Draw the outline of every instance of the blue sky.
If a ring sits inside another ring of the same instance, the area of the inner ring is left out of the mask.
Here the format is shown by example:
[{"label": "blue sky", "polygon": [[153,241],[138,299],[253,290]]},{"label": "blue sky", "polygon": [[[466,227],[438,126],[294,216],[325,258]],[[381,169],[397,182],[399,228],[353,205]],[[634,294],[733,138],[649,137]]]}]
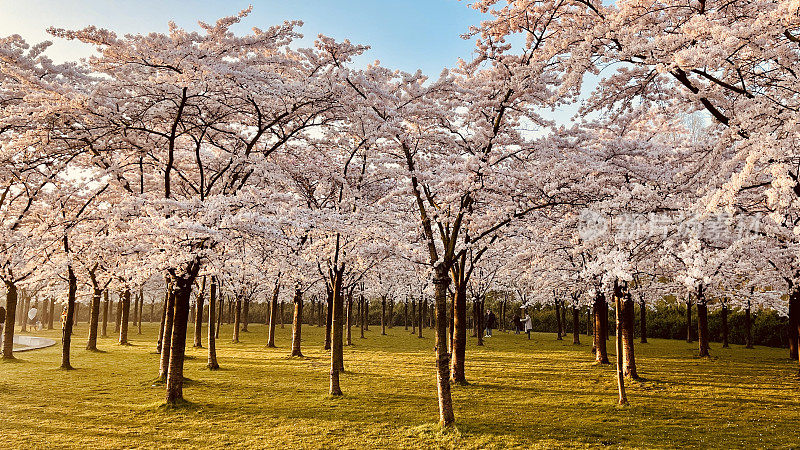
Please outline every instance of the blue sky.
[{"label": "blue sky", "polygon": [[469,7],[469,0],[415,0],[399,1],[377,0],[233,0],[229,1],[143,0],[130,1],[108,0],[0,0],[0,35],[20,34],[29,41],[54,40],[51,57],[62,60],[83,56],[87,51],[78,44],[61,42],[44,33],[47,27],[80,28],[90,25],[111,29],[120,34],[165,31],[170,20],[185,28],[196,28],[197,20],[212,22],[220,17],[234,14],[252,4],[255,9],[239,28],[243,32],[254,26],[262,28],[291,19],[303,20],[304,45],[309,45],[320,32],[340,40],[346,38],[354,42],[369,45],[373,48],[359,63],[367,63],[377,59],[387,66],[407,71],[422,69],[427,76],[436,77],[444,67],[454,67],[458,57],[469,59],[475,44],[460,37],[470,25],[479,23],[482,15]]}]

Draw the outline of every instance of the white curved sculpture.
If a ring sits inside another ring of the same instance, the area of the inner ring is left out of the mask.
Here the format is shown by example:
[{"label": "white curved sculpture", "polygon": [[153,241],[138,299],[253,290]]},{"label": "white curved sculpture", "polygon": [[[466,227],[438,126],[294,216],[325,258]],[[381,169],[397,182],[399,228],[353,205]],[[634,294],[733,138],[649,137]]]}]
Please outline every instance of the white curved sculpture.
[{"label": "white curved sculpture", "polygon": [[14,346],[12,351],[17,352],[32,350],[49,347],[55,345],[56,341],[51,339],[33,336],[26,336],[14,335],[13,340]]}]

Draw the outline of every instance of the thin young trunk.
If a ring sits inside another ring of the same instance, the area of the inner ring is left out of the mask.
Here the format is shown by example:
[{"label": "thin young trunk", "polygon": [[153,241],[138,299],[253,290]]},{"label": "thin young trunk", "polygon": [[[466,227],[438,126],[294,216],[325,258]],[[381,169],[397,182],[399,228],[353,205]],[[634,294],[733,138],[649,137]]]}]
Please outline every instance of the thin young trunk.
[{"label": "thin young trunk", "polygon": [[273,293],[270,302],[270,315],[269,325],[268,340],[267,347],[274,348],[275,346],[275,338],[278,309],[279,285],[277,282],[273,289]]},{"label": "thin young trunk", "polygon": [[233,335],[232,340],[233,343],[239,343],[239,337],[241,320],[242,306],[242,302],[241,297],[237,296],[235,303]]},{"label": "thin young trunk", "polygon": [[303,305],[302,292],[299,287],[297,287],[293,299],[294,307],[294,311],[292,331],[292,346],[291,357],[303,357],[301,350],[301,339],[302,317]]},{"label": "thin young trunk", "polygon": [[324,346],[324,350],[331,350],[331,335],[332,325],[333,303],[333,297],[334,293],[329,289],[327,290],[326,311],[326,328]]},{"label": "thin young trunk", "polygon": [[[455,298],[453,294],[450,295],[448,323],[449,331],[448,341],[449,343],[449,352],[451,355],[451,365],[453,360],[454,344],[454,326],[455,304]],[[453,371],[451,366],[451,377]]]},{"label": "thin young trunk", "polygon": [[788,313],[788,330],[789,358],[792,360],[798,360],[799,337],[798,326],[800,323],[800,288],[793,288],[789,296]]},{"label": "thin young trunk", "polygon": [[476,324],[477,346],[483,346],[484,344],[483,338],[485,330],[484,316],[484,307],[483,302],[480,298],[476,298],[472,301],[476,306],[476,313],[475,318]]},{"label": "thin young trunk", "polygon": [[[160,355],[162,353],[165,333],[167,330],[166,325],[166,321],[168,313],[168,309],[170,304],[170,299],[172,288],[171,282],[167,279],[165,279],[165,292],[162,311],[160,326],[159,331],[159,335],[157,343],[157,351]],[[166,369],[166,365],[164,365],[162,369]],[[159,371],[161,373],[165,374],[167,373]]]},{"label": "thin young trunk", "polygon": [[50,310],[48,318],[48,330],[50,330],[54,329],[55,304],[55,299],[51,297],[50,302]]},{"label": "thin young trunk", "polygon": [[580,335],[579,331],[580,325],[580,309],[575,305],[572,306],[573,324],[573,345],[580,345]]},{"label": "thin young trunk", "polygon": [[[211,281],[209,296],[208,327],[208,357],[207,368],[211,370],[216,370],[220,368],[217,361],[216,348],[215,323],[217,319],[215,315],[216,292],[217,288],[216,281],[216,277],[212,276]],[[205,276],[204,280],[203,284],[205,284]]]},{"label": "thin young trunk", "polygon": [[18,291],[15,283],[6,281],[5,284],[7,290],[6,297],[6,315],[4,323],[3,336],[3,359],[9,360],[14,359],[13,352],[13,339],[15,328],[16,315],[18,298]]},{"label": "thin young trunk", "polygon": [[21,331],[23,332],[27,331],[28,317],[28,312],[30,309],[30,297],[26,294],[24,288],[22,291],[23,301],[23,305],[21,313],[21,318],[22,322]]},{"label": "thin young trunk", "polygon": [[122,294],[120,293],[118,300],[116,304],[115,324],[115,328],[114,333],[118,335],[120,333],[122,317]]},{"label": "thin young trunk", "polygon": [[225,304],[224,300],[224,296],[220,293],[218,296],[218,309],[217,326],[214,333],[215,339],[219,339],[220,335],[220,329],[223,322],[224,316],[223,318]]},{"label": "thin young trunk", "polygon": [[748,298],[747,305],[745,311],[745,340],[746,348],[751,349],[753,348],[752,330],[751,315],[751,302]]},{"label": "thin young trunk", "polygon": [[386,298],[382,296],[381,301],[381,335],[386,335]]},{"label": "thin young trunk", "polygon": [[417,319],[416,306],[416,301],[412,299],[411,321],[412,325],[412,329],[411,334],[416,334]]},{"label": "thin young trunk", "polygon": [[365,337],[364,333],[365,329],[365,307],[366,309],[365,300],[363,294],[360,295],[359,308],[360,330],[360,338],[364,339]]},{"label": "thin young trunk", "polygon": [[[77,279],[71,265],[68,265],[68,289],[66,322],[62,330],[62,356],[61,369],[69,370],[73,369],[70,362],[70,351],[71,337],[73,330],[77,284]],[[66,236],[65,239],[64,237],[66,247]]]},{"label": "thin young trunk", "polygon": [[99,288],[95,287],[93,290],[93,294],[91,302],[89,330],[88,340],[86,349],[92,351],[97,351],[97,342],[99,319],[100,312],[101,292]]},{"label": "thin young trunk", "polygon": [[109,310],[109,301],[108,290],[104,288],[103,293],[102,320],[101,337],[107,337],[108,314]]},{"label": "thin young trunk", "polygon": [[352,306],[353,302],[352,293],[352,289],[348,293],[346,301],[346,345],[351,347],[352,343],[352,336],[351,332],[352,320]]},{"label": "thin young trunk", "polygon": [[639,304],[640,310],[640,343],[647,343],[647,335],[646,316],[647,318],[646,310],[646,306],[643,295],[640,294],[640,300]]},{"label": "thin young trunk", "polygon": [[615,295],[615,307],[616,325],[617,329],[616,334],[616,366],[617,376],[618,392],[619,396],[618,401],[619,406],[627,404],[626,391],[625,393],[623,366],[623,336],[621,312],[622,308],[621,296]]},{"label": "thin young trunk", "polygon": [[342,391],[340,386],[339,373],[344,370],[341,356],[343,351],[342,344],[342,320],[343,316],[342,279],[342,275],[343,269],[335,269],[332,290],[332,300],[330,309],[332,337],[331,350],[330,383],[329,395],[334,396],[342,396]]},{"label": "thin young trunk", "polygon": [[595,350],[596,363],[601,364],[610,364],[607,353],[606,338],[607,333],[605,329],[608,325],[606,321],[608,309],[606,299],[603,293],[597,293],[594,300],[595,322],[595,342],[596,352]]},{"label": "thin young trunk", "polygon": [[686,302],[686,327],[687,331],[686,338],[686,342],[689,343],[693,342],[692,327],[692,308],[691,295],[688,295]]},{"label": "thin young trunk", "polygon": [[161,349],[161,353],[159,373],[159,380],[166,381],[169,367],[171,347],[171,337],[173,333],[175,308],[175,284],[171,282],[168,287],[167,300],[165,306],[165,316],[163,330],[163,344]]},{"label": "thin young trunk", "polygon": [[408,331],[408,303],[407,298],[406,301],[404,303],[404,330]]},{"label": "thin young trunk", "polygon": [[132,317],[132,321],[134,325],[135,326],[136,326],[138,322],[139,304],[139,297],[137,296],[133,296],[134,300],[132,312],[133,312]]},{"label": "thin young trunk", "polygon": [[122,298],[122,320],[119,337],[119,345],[128,345],[128,332],[129,318],[131,306],[130,299],[131,301],[131,294],[129,289],[126,289],[123,294]]},{"label": "thin young trunk", "polygon": [[728,309],[727,304],[723,303],[721,308],[722,336],[722,348],[729,348],[728,336],[729,332],[728,327]]},{"label": "thin young trunk", "polygon": [[698,330],[699,352],[699,357],[705,357],[709,356],[709,339],[707,315],[707,305],[703,290],[705,289],[701,283],[698,288],[697,299]]},{"label": "thin young trunk", "polygon": [[196,308],[194,328],[194,339],[193,348],[202,348],[202,324],[203,320],[204,298],[206,281],[206,277],[204,275],[201,285],[200,292],[196,299]]},{"label": "thin young trunk", "polygon": [[388,321],[387,325],[389,329],[393,328],[393,322],[394,318],[393,314],[394,304],[394,299],[390,299],[388,305]]},{"label": "thin young trunk", "polygon": [[422,297],[419,301],[419,305],[418,334],[418,338],[423,338],[423,331],[424,315],[424,311],[426,303],[426,301]]},{"label": "thin young trunk", "polygon": [[370,321],[369,312],[369,308],[370,304],[369,300],[365,300],[364,307],[364,326],[365,330],[369,331],[369,319]]},{"label": "thin young trunk", "polygon": [[137,335],[141,335],[142,333],[142,322],[143,310],[144,298],[143,291],[140,287],[139,295],[140,299],[139,306],[139,312],[137,322]]},{"label": "thin young trunk", "polygon": [[586,323],[587,325],[586,329],[587,333],[587,336],[592,336],[593,334],[591,323],[592,321],[592,309],[591,307],[587,307],[587,319]]},{"label": "thin young trunk", "polygon": [[454,383],[462,385],[468,384],[465,375],[465,353],[467,338],[467,311],[466,288],[465,283],[459,283],[454,286],[454,296],[453,307],[454,311],[453,320],[453,331],[452,372],[451,376]]},{"label": "thin young trunk", "polygon": [[560,302],[557,298],[555,301],[555,313],[557,321],[557,340],[562,340],[563,330],[562,317],[560,311]]}]

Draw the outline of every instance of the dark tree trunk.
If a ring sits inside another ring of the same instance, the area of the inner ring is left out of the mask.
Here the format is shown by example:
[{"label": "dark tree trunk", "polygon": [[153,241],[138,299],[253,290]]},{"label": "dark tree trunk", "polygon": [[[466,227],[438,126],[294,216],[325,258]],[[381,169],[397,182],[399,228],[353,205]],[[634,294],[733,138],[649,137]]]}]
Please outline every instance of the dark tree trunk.
[{"label": "dark tree trunk", "polygon": [[77,284],[77,279],[70,264],[68,267],[68,289],[66,322],[62,330],[62,356],[61,369],[68,370],[72,369],[70,361],[70,351],[71,337],[73,330]]},{"label": "dark tree trunk", "polygon": [[646,309],[646,305],[643,297],[640,293],[640,300],[639,304],[640,310],[640,343],[647,343],[647,335],[646,316],[647,318]]},{"label": "dark tree trunk", "polygon": [[324,350],[331,350],[331,338],[332,316],[333,312],[332,308],[333,304],[333,297],[334,293],[329,289],[327,289],[327,297],[326,302],[327,308],[326,315],[326,329],[324,345]]},{"label": "dark tree trunk", "polygon": [[369,313],[369,308],[370,304],[369,300],[365,300],[364,307],[364,329],[368,331],[369,331],[369,322],[370,318]]},{"label": "dark tree trunk", "polygon": [[9,282],[4,282],[7,290],[6,299],[6,315],[4,323],[3,336],[3,359],[9,360],[14,359],[13,352],[13,336],[14,336],[17,307],[18,297],[18,291],[15,283]]},{"label": "dark tree trunk", "polygon": [[388,323],[387,325],[389,329],[393,328],[394,317],[393,313],[394,305],[394,299],[390,299],[388,305]]},{"label": "dark tree trunk", "polygon": [[86,349],[92,351],[97,351],[97,341],[100,310],[101,294],[101,290],[97,287],[93,288],[93,293],[91,301],[90,310],[89,335]]},{"label": "dark tree trunk", "polygon": [[[294,306],[294,311],[292,331],[292,345],[291,356],[296,357],[302,357],[301,348],[301,339],[302,319],[303,303],[302,292],[299,287],[296,288],[293,300]],[[313,312],[313,305],[312,310]]]},{"label": "dark tree trunk", "polygon": [[472,305],[472,333],[473,331],[472,337],[478,337],[479,321],[478,319],[480,306],[473,298]]},{"label": "dark tree trunk", "polygon": [[[168,313],[168,309],[170,308],[170,299],[172,288],[171,282],[167,279],[165,282],[165,293],[162,311],[161,322],[159,331],[159,335],[157,343],[157,351],[160,355],[162,353],[165,333],[167,330],[166,325],[166,321]],[[160,374],[166,375],[166,372],[160,370]],[[166,365],[163,365],[162,369],[166,369]]]},{"label": "dark tree trunk", "polygon": [[217,318],[215,314],[216,292],[217,288],[216,277],[212,276],[211,281],[209,296],[208,327],[208,357],[207,368],[211,370],[215,370],[219,369],[216,352],[216,337],[215,322]]},{"label": "dark tree trunk", "polygon": [[139,312],[137,320],[137,335],[141,335],[142,333],[142,318],[143,312],[144,296],[143,291],[140,287],[139,298],[140,298],[139,307]]},{"label": "dark tree trunk", "polygon": [[138,321],[139,307],[140,297],[138,296],[134,296],[134,301],[133,308],[132,313],[133,311],[132,321],[135,327],[136,325],[137,327]]},{"label": "dark tree trunk", "polygon": [[598,293],[595,297],[594,303],[595,319],[595,350],[596,363],[601,364],[610,364],[608,357],[605,337],[607,334],[605,329],[608,325],[606,321],[608,309],[606,299],[603,293]]},{"label": "dark tree trunk", "polygon": [[273,293],[270,302],[270,315],[269,325],[268,340],[267,347],[273,348],[277,346],[275,346],[275,338],[278,309],[279,285],[277,282],[273,289]]},{"label": "dark tree trunk", "polygon": [[122,305],[123,301],[122,297],[124,296],[120,292],[116,306],[115,323],[115,328],[114,333],[119,335],[121,329],[122,313],[123,315],[122,309],[123,309]]},{"label": "dark tree trunk", "polygon": [[751,349],[753,348],[752,330],[751,313],[751,303],[749,298],[747,304],[745,311],[745,342],[746,348]]},{"label": "dark tree trunk", "polygon": [[790,293],[788,308],[788,330],[789,358],[792,360],[798,360],[798,351],[799,345],[798,336],[800,336],[798,332],[798,324],[800,324],[800,287],[794,287]]},{"label": "dark tree trunk", "polygon": [[[30,297],[26,294],[24,289],[20,292],[22,292],[23,301],[23,305],[22,310],[20,315],[22,320],[21,331],[23,332],[27,331],[28,317],[28,312],[30,309]],[[77,315],[77,310],[75,314]]]},{"label": "dark tree trunk", "polygon": [[[623,296],[623,300],[617,302],[622,308],[621,313],[616,313],[623,319],[621,324],[623,360],[624,365],[623,370],[624,375],[633,379],[639,379],[635,360],[634,345],[635,340],[634,327],[634,320],[635,316],[634,307],[634,303],[631,297],[630,293],[625,292]],[[618,323],[618,333],[620,327]]]},{"label": "dark tree trunk", "polygon": [[484,315],[484,308],[483,301],[479,298],[475,298],[473,302],[476,306],[476,313],[475,317],[477,332],[477,346],[483,346],[484,344],[483,338],[485,330]]},{"label": "dark tree trunk", "polygon": [[404,328],[407,332],[408,328],[408,301],[406,298],[406,301],[404,303]]},{"label": "dark tree trunk", "polygon": [[453,318],[453,331],[452,372],[451,376],[454,383],[462,385],[468,384],[465,375],[465,353],[467,338],[467,311],[466,288],[465,283],[459,283],[455,285],[453,306],[454,313]]},{"label": "dark tree trunk", "polygon": [[728,337],[729,333],[728,324],[728,308],[726,303],[723,303],[721,309],[722,334],[722,348],[728,348],[729,346]]},{"label": "dark tree trunk", "polygon": [[331,289],[332,291],[329,315],[330,319],[332,335],[331,350],[330,383],[329,395],[334,396],[342,396],[342,391],[340,386],[339,373],[343,371],[343,364],[342,360],[343,346],[342,338],[343,325],[342,320],[343,316],[342,279],[343,268],[334,270],[334,278]]},{"label": "dark tree trunk", "polygon": [[171,282],[169,285],[165,310],[163,333],[163,344],[161,350],[160,366],[159,375],[159,380],[166,381],[170,362],[171,338],[173,333],[175,309],[175,284]]},{"label": "dark tree trunk", "polygon": [[[623,321],[621,315],[622,308],[623,308],[621,295],[614,295],[615,306],[616,324],[617,329],[615,334],[616,348],[616,364],[618,391],[618,404],[621,405],[627,404],[627,400],[624,383],[623,355],[624,351],[623,345]],[[631,357],[634,355],[631,351]]]},{"label": "dark tree trunk", "polygon": [[506,316],[507,302],[508,301],[504,300],[501,303],[501,313],[500,326],[501,330],[505,332],[506,330]]},{"label": "dark tree trunk", "polygon": [[560,302],[557,298],[554,303],[556,319],[557,319],[557,340],[562,340],[563,330],[562,317],[560,311]]},{"label": "dark tree trunk", "polygon": [[224,319],[223,315],[224,315],[225,302],[224,301],[224,296],[220,293],[218,296],[218,306],[219,312],[218,310],[217,326],[215,332],[215,338],[218,339],[220,335],[220,329]]},{"label": "dark tree trunk", "polygon": [[381,301],[381,335],[386,335],[386,298],[382,296]]},{"label": "dark tree trunk", "polygon": [[320,299],[317,303],[317,325],[318,327],[322,327],[325,319],[325,316],[323,312],[323,303]]},{"label": "dark tree trunk", "polygon": [[128,345],[128,338],[129,318],[131,306],[130,299],[131,301],[131,294],[129,289],[126,289],[123,294],[122,298],[122,320],[119,337],[119,345]]},{"label": "dark tree trunk", "polygon": [[55,304],[55,299],[51,297],[50,302],[50,310],[48,320],[48,329],[50,330],[54,329]]},{"label": "dark tree trunk", "polygon": [[411,313],[411,317],[412,329],[411,334],[416,334],[417,319],[416,306],[416,301],[412,299],[411,305],[412,307]]},{"label": "dark tree trunk", "polygon": [[351,330],[352,324],[352,313],[353,297],[352,290],[350,290],[347,295],[346,302],[346,346],[352,346],[352,334]]},{"label": "dark tree trunk", "polygon": [[239,338],[241,321],[242,305],[242,299],[238,295],[235,301],[234,322],[232,342],[234,343],[238,343],[240,342]]},{"label": "dark tree trunk", "polygon": [[248,332],[249,316],[249,309],[250,299],[251,298],[247,297],[243,299],[242,310],[242,327],[241,332]]},{"label": "dark tree trunk", "polygon": [[184,378],[183,374],[187,331],[188,327],[188,318],[191,296],[191,289],[199,269],[199,263],[195,262],[190,266],[188,273],[175,278],[176,284],[174,321],[171,338],[169,366],[166,384],[166,404],[175,405],[183,400],[183,389]]},{"label": "dark tree trunk", "polygon": [[707,313],[707,305],[702,284],[698,287],[697,300],[698,330],[699,352],[699,357],[705,357],[709,356],[709,339]]},{"label": "dark tree trunk", "polygon": [[[419,307],[418,328],[417,326],[418,334],[418,338],[423,338],[423,329],[424,317],[424,313],[426,302],[422,297],[419,301]],[[449,372],[449,367],[448,370]]]},{"label": "dark tree trunk", "polygon": [[104,288],[103,293],[102,321],[101,336],[103,337],[107,337],[108,314],[109,312],[109,303],[108,290]]},{"label": "dark tree trunk", "polygon": [[203,320],[204,298],[205,293],[206,277],[204,276],[201,284],[201,288],[199,294],[196,299],[196,308],[194,328],[194,339],[193,348],[203,348],[202,343],[202,324]]},{"label": "dark tree trunk", "polygon": [[[435,340],[437,363],[437,384],[440,418],[439,422],[441,426],[450,426],[455,422],[450,387],[450,364],[447,346],[447,294],[448,286],[451,281],[447,270],[443,270],[437,267],[434,279],[435,293],[436,336]],[[420,338],[422,327],[420,325]]]},{"label": "dark tree trunk", "polygon": [[363,293],[360,295],[359,308],[360,331],[360,338],[364,339],[365,337],[364,333],[365,329],[365,309],[366,307],[364,298]]},{"label": "dark tree trunk", "polygon": [[572,309],[573,321],[573,345],[580,345],[580,310],[577,306],[573,305]]},{"label": "dark tree trunk", "polygon": [[687,326],[686,342],[689,343],[693,342],[692,325],[692,308],[691,295],[688,295],[686,302],[686,328]]},{"label": "dark tree trunk", "polygon": [[587,325],[586,329],[587,333],[587,336],[591,336],[593,335],[592,324],[592,309],[591,307],[587,307],[587,319],[586,323]]},{"label": "dark tree trunk", "polygon": [[309,325],[313,325],[315,323],[314,321],[314,317],[316,309],[316,302],[314,297],[312,297],[310,301],[310,308],[308,313],[308,317],[307,321]]}]

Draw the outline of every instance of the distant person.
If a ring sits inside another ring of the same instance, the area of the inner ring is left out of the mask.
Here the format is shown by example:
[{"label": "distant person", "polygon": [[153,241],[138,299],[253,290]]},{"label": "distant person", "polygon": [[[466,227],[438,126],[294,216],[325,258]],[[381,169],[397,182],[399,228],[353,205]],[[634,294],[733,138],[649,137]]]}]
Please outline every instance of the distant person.
[{"label": "distant person", "polygon": [[522,323],[524,327],[524,331],[525,331],[527,335],[529,340],[530,340],[530,335],[532,328],[532,320],[528,313],[526,312],[524,317],[522,321]]},{"label": "distant person", "polygon": [[39,330],[41,324],[38,320],[37,322],[38,309],[35,307],[37,306],[33,306],[29,309],[28,314],[28,323],[30,323],[35,329]]},{"label": "distant person", "polygon": [[522,329],[522,321],[519,315],[515,315],[513,319],[514,328],[515,334],[519,334]]},{"label": "distant person", "polygon": [[487,310],[486,315],[486,337],[492,337],[492,331],[496,326],[497,323],[495,314],[491,310]]}]

